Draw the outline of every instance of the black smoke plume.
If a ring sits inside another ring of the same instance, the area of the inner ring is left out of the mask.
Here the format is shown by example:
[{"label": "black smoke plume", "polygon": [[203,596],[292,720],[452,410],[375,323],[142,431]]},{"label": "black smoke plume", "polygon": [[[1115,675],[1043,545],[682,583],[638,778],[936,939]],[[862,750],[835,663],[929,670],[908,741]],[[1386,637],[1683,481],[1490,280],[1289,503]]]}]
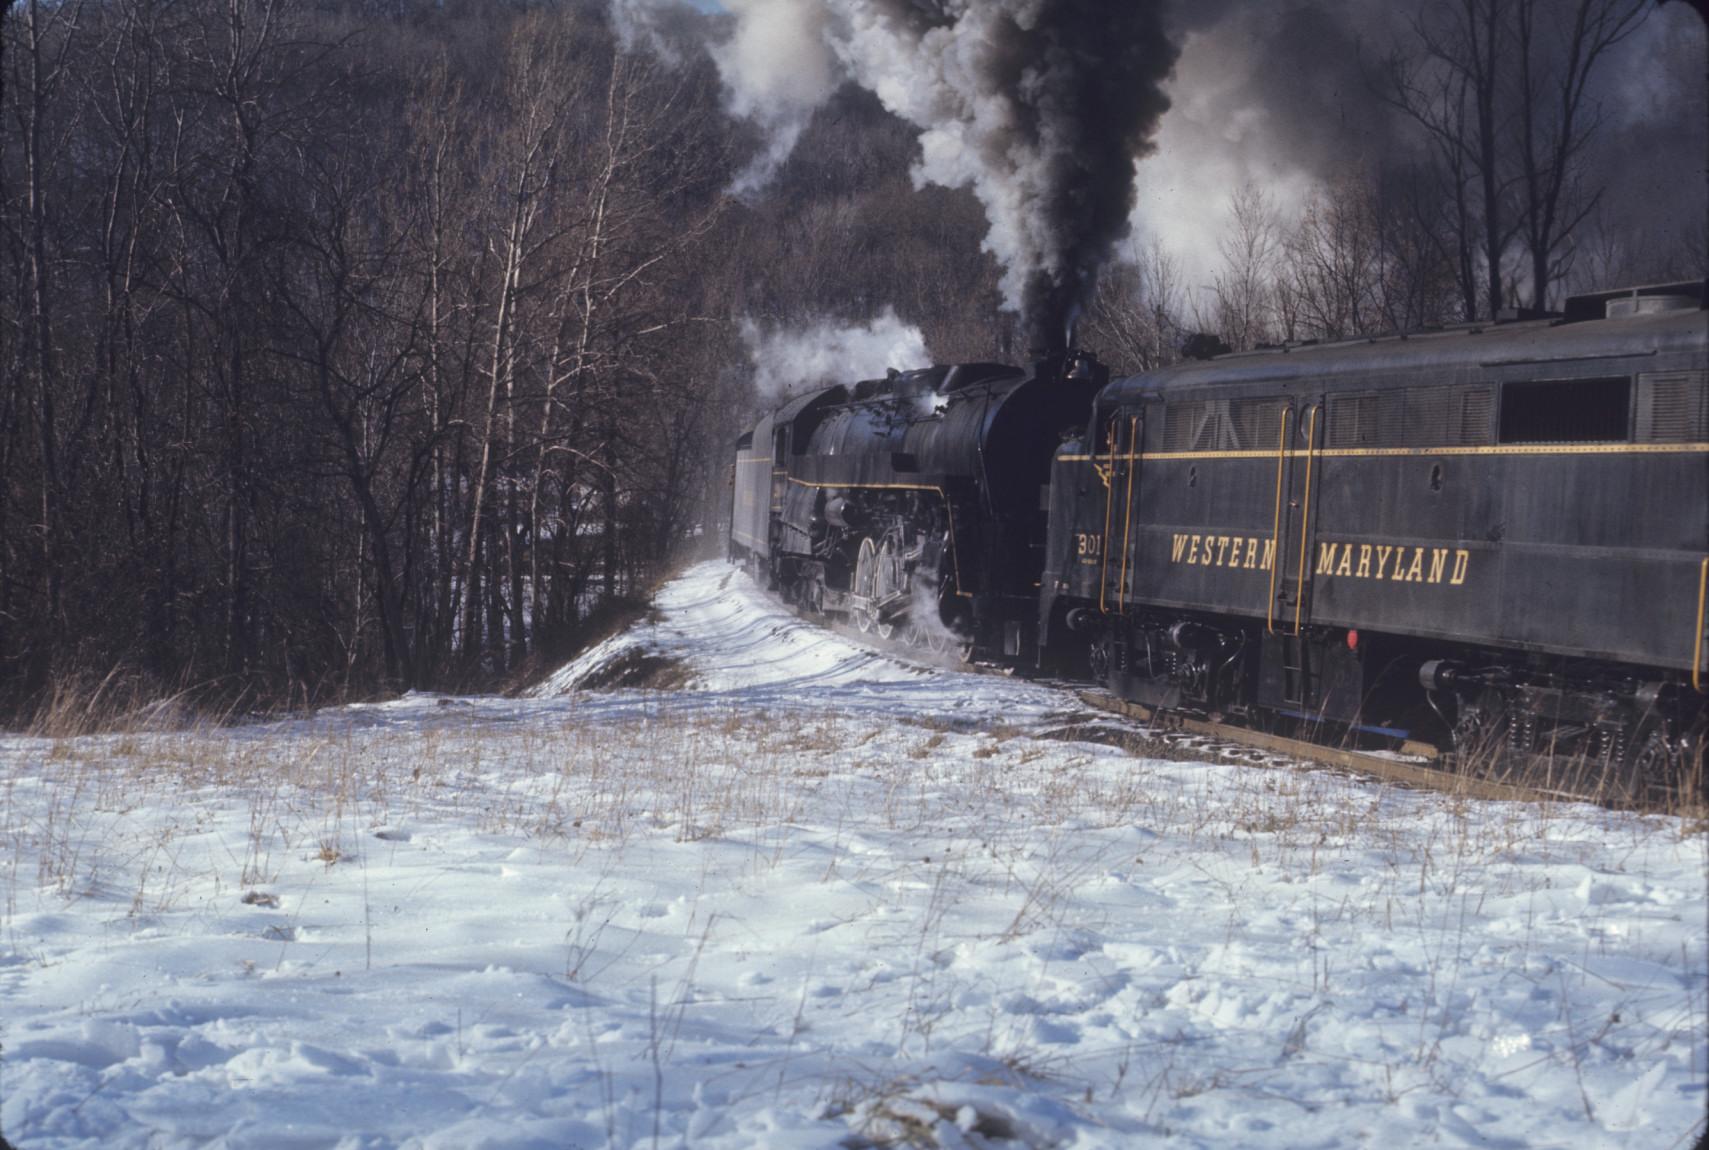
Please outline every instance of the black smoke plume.
[{"label": "black smoke plume", "polygon": [[930,79],[968,98],[948,107],[967,116],[982,173],[972,181],[986,203],[1015,200],[1034,217],[1021,230],[1032,242],[1006,247],[993,219],[993,249],[1020,284],[1020,303],[1031,347],[1048,352],[1071,343],[1073,323],[1090,300],[1099,271],[1127,233],[1135,202],[1134,163],[1151,150],[1151,139],[1169,103],[1162,89],[1178,53],[1164,32],[1162,3],[1095,0],[889,0],[883,5],[923,47],[933,38],[973,37],[976,48],[947,57],[968,70],[960,75],[946,68]]},{"label": "black smoke plume", "polygon": [[763,183],[766,166],[781,162],[801,124],[836,82],[850,81],[873,92],[889,110],[920,131],[921,157],[913,172],[916,182],[971,188],[985,209],[989,227],[984,245],[1001,264],[1006,305],[1024,314],[1030,343],[1041,350],[1059,349],[1069,340],[1072,321],[1089,300],[1100,268],[1127,234],[1135,202],[1134,165],[1146,152],[1169,101],[1162,90],[1178,53],[1164,31],[1163,0],[724,0],[733,20],[731,34],[714,50],[735,111],[759,124],[772,137],[759,171],[747,173],[738,187]]}]

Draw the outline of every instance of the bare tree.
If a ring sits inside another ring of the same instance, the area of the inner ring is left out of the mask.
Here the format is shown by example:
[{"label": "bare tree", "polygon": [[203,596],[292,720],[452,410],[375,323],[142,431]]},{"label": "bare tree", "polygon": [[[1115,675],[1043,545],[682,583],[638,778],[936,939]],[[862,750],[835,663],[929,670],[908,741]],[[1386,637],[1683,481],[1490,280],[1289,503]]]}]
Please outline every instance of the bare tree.
[{"label": "bare tree", "polygon": [[[412,401],[420,397],[421,325],[416,321],[426,302],[404,287],[401,274],[402,237],[396,229],[409,221],[384,217],[365,223],[360,205],[373,202],[397,169],[370,135],[366,154],[340,147],[321,159],[305,157],[304,178],[314,210],[298,217],[291,242],[293,259],[274,262],[273,288],[282,308],[272,353],[299,368],[324,420],[332,464],[350,483],[361,541],[353,568],[353,619],[362,620],[369,599],[376,606],[385,682],[413,685],[414,660],[405,626],[404,589],[393,534],[399,511],[382,490]],[[398,497],[412,492],[420,475],[419,459],[407,459]],[[356,625],[347,639],[347,676],[361,650],[361,626]]]},{"label": "bare tree", "polygon": [[1379,261],[1378,305],[1385,327],[1396,332],[1442,324],[1457,312],[1464,317],[1465,262],[1457,244],[1444,241],[1457,233],[1441,226],[1441,206],[1427,165],[1415,163],[1391,168],[1370,180],[1368,209],[1372,216]]},{"label": "bare tree", "polygon": [[1281,263],[1291,299],[1295,332],[1308,332],[1316,338],[1337,339],[1365,330],[1374,309],[1372,295],[1374,242],[1358,188],[1345,179],[1308,204],[1299,223],[1283,240]]},{"label": "bare tree", "polygon": [[406,106],[405,129],[411,159],[391,193],[393,213],[417,220],[409,259],[424,299],[420,344],[425,361],[420,377],[425,426],[418,429],[414,449],[424,456],[429,470],[425,509],[415,504],[412,491],[405,510],[417,532],[425,532],[424,556],[411,568],[417,572],[416,653],[426,666],[442,666],[451,653],[460,611],[459,578],[462,551],[455,542],[460,529],[461,457],[467,437],[462,405],[474,382],[475,301],[485,256],[461,241],[460,224],[473,216],[481,167],[470,123],[480,115],[477,98],[441,46],[413,79]]},{"label": "bare tree", "polygon": [[[1574,249],[1565,241],[1593,210],[1601,190],[1588,184],[1588,155],[1603,118],[1592,98],[1594,78],[1610,51],[1634,32],[1649,12],[1643,0],[1452,0],[1422,7],[1411,21],[1413,44],[1393,50],[1376,85],[1381,96],[1420,126],[1435,162],[1445,208],[1435,213],[1452,239],[1438,245],[1455,256],[1466,318],[1499,312],[1515,298],[1509,255],[1517,239],[1523,250],[1532,306],[1546,308],[1551,284],[1562,275]],[[1482,273],[1482,310],[1474,293],[1475,273]]]},{"label": "bare tree", "polygon": [[1247,183],[1231,194],[1231,225],[1218,246],[1223,259],[1223,270],[1216,275],[1213,285],[1216,329],[1232,348],[1243,351],[1272,338],[1276,313],[1275,264],[1281,250],[1281,228],[1273,202],[1256,183]]},{"label": "bare tree", "polygon": [[1503,262],[1516,230],[1504,140],[1511,128],[1502,90],[1503,73],[1511,46],[1511,0],[1448,0],[1423,6],[1410,22],[1415,44],[1392,51],[1377,87],[1380,95],[1421,127],[1436,157],[1451,206],[1447,219],[1453,229],[1465,318],[1474,320],[1480,312],[1475,285],[1477,267],[1481,264],[1483,304],[1492,315],[1505,305]]},{"label": "bare tree", "polygon": [[1519,73],[1516,97],[1523,196],[1523,234],[1530,265],[1533,307],[1547,307],[1550,285],[1565,270],[1562,261],[1572,253],[1562,243],[1587,217],[1600,201],[1601,189],[1587,186],[1586,157],[1589,145],[1602,124],[1601,109],[1590,102],[1591,79],[1609,51],[1632,34],[1649,13],[1644,0],[1570,0],[1570,18],[1562,21],[1559,0],[1542,7],[1537,0],[1514,0],[1514,48]]},{"label": "bare tree", "polygon": [[1108,268],[1100,280],[1089,319],[1087,339],[1116,371],[1145,371],[1173,362],[1185,334],[1183,320],[1183,292],[1179,262],[1155,239],[1144,247],[1130,240],[1120,261]]},{"label": "bare tree", "polygon": [[[564,69],[564,46],[548,16],[538,13],[516,28],[509,50],[505,118],[495,157],[501,200],[495,206],[488,246],[495,254],[497,282],[493,295],[485,362],[486,398],[478,419],[478,458],[471,481],[463,569],[462,639],[466,657],[488,650],[503,662],[502,636],[482,625],[483,578],[497,577],[484,558],[492,553],[487,535],[499,528],[488,520],[487,502],[495,467],[515,438],[513,397],[518,349],[518,310],[536,275],[533,265],[546,244],[548,202],[558,183],[564,107],[560,91]],[[488,598],[496,602],[494,587],[485,587]]]},{"label": "bare tree", "polygon": [[64,494],[57,404],[62,388],[59,365],[54,257],[50,253],[54,226],[50,171],[63,153],[54,137],[50,111],[68,74],[68,58],[75,44],[82,4],[46,5],[37,0],[26,0],[22,13],[22,89],[17,102],[23,148],[25,209],[23,235],[27,271],[23,333],[24,359],[33,384],[34,418],[37,434],[39,499],[33,531],[39,542],[43,596],[39,606],[47,625],[47,642],[37,650],[43,660],[49,659],[63,637],[61,544],[65,528],[60,515]]}]

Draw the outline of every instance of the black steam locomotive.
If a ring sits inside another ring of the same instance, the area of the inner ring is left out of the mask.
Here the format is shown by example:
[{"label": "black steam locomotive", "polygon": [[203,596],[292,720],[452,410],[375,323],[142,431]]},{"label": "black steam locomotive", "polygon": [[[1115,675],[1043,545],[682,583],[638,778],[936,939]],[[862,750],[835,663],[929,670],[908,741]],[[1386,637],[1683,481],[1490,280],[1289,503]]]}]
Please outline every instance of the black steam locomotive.
[{"label": "black steam locomotive", "polygon": [[1068,352],[1025,372],[986,364],[933,369],[804,395],[770,415],[738,443],[731,550],[788,599],[880,632],[1030,666],[1077,670],[1137,703],[1390,742],[1426,741],[1466,758],[1578,763],[1640,787],[1668,783],[1702,754],[1709,684],[1709,319],[1701,283],[1574,297],[1560,317],[1210,357],[1113,383],[1088,355]]},{"label": "black steam locomotive", "polygon": [[863,630],[937,650],[996,650],[1013,659],[1028,651],[1037,630],[1038,581],[1047,543],[1044,492],[1055,446],[1086,423],[1094,398],[1108,381],[1107,372],[1089,356],[1073,352],[1040,362],[1030,372],[999,364],[966,364],[907,372],[801,395],[764,418],[736,444],[731,550],[786,599],[815,611],[847,617]]}]

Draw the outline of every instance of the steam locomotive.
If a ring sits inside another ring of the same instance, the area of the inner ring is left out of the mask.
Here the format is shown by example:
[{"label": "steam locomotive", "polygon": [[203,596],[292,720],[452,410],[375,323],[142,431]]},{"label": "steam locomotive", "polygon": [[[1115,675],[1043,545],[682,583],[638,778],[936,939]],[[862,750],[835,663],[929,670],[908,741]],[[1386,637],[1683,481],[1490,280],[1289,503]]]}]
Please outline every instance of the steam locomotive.
[{"label": "steam locomotive", "polygon": [[765,417],[736,443],[731,551],[789,602],[852,621],[862,630],[939,651],[995,651],[1012,660],[1028,652],[1037,630],[1038,584],[1048,540],[1044,491],[1054,450],[1065,433],[1083,426],[1109,374],[1089,355],[1067,352],[1023,370],[999,364],[965,364],[907,372],[803,394]]},{"label": "steam locomotive", "polygon": [[1388,744],[1432,743],[1464,762],[1577,764],[1635,791],[1672,786],[1691,763],[1701,773],[1709,681],[1709,323],[1701,282],[1575,296],[1557,316],[1198,358],[1114,382],[1090,354],[1064,351],[1025,370],[985,363],[932,368],[803,394],[765,417],[737,443],[730,551],[767,585],[806,608],[915,645],[1087,677],[1137,704]]}]

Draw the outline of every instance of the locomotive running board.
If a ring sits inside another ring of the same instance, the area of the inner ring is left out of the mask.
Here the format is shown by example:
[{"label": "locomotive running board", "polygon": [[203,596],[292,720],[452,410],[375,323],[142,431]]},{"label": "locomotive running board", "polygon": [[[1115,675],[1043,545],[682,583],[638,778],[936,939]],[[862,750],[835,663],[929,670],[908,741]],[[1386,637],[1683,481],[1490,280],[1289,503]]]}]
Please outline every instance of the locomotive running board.
[{"label": "locomotive running board", "polygon": [[[1164,729],[1177,730],[1223,739],[1260,750],[1315,762],[1411,786],[1481,799],[1512,801],[1559,801],[1568,797],[1559,793],[1474,778],[1422,765],[1417,765],[1360,752],[1326,746],[1172,712],[1158,713],[1154,709],[1112,697],[1104,692],[1084,690],[1076,693],[1084,704]],[[1435,747],[1410,742],[1402,750],[1429,758],[1440,755]]]}]

